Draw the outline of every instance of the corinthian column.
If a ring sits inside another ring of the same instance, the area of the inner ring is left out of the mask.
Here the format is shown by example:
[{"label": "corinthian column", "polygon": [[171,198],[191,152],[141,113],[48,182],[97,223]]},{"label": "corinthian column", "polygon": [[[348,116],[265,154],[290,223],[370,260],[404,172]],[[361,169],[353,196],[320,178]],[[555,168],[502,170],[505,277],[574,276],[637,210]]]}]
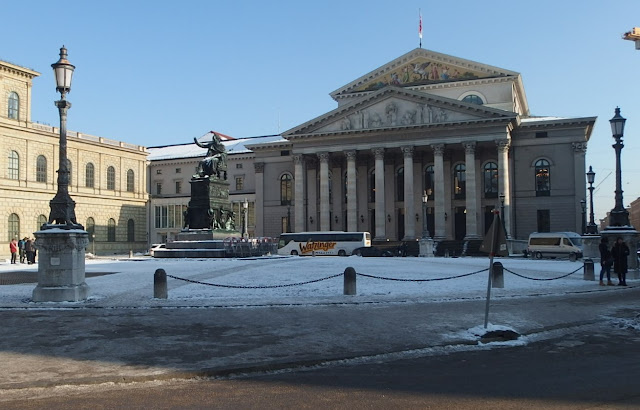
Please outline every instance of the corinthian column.
[{"label": "corinthian column", "polygon": [[476,142],[470,142],[468,143],[463,143],[465,151],[466,186],[466,191],[465,195],[466,201],[466,239],[475,239],[480,238],[478,230],[478,202],[476,178],[476,167],[475,154]]},{"label": "corinthian column", "polygon": [[329,188],[329,156],[328,152],[322,152],[317,154],[320,164],[320,231],[330,231],[330,219]]},{"label": "corinthian column", "polygon": [[353,232],[358,230],[357,211],[357,200],[356,177],[356,150],[345,151],[347,162],[347,231]]},{"label": "corinthian column", "polygon": [[376,239],[386,239],[385,209],[384,168],[384,148],[376,148],[372,150],[375,157],[375,217]]},{"label": "corinthian column", "polygon": [[295,187],[294,185],[295,198],[294,209],[295,221],[294,232],[303,232],[305,229],[305,220],[304,197],[304,183],[305,179],[304,170],[304,159],[301,154],[293,155],[294,165],[294,179]]},{"label": "corinthian column", "polygon": [[504,138],[504,140],[495,140],[497,146],[498,154],[498,172],[499,192],[505,196],[504,207],[504,215],[500,216],[503,218],[507,237],[511,238],[511,214],[510,209],[511,197],[509,179],[509,165],[508,156],[510,144],[510,140]]},{"label": "corinthian column", "polygon": [[434,239],[445,239],[446,235],[445,210],[445,193],[444,170],[444,144],[435,144],[430,146],[433,150],[434,156],[434,189],[435,193],[434,204]]},{"label": "corinthian column", "polygon": [[401,240],[411,240],[415,239],[415,224],[416,220],[412,217],[415,213],[414,192],[413,152],[414,150],[413,146],[402,147],[404,162],[404,208],[405,215],[404,219],[405,229],[405,236]]}]

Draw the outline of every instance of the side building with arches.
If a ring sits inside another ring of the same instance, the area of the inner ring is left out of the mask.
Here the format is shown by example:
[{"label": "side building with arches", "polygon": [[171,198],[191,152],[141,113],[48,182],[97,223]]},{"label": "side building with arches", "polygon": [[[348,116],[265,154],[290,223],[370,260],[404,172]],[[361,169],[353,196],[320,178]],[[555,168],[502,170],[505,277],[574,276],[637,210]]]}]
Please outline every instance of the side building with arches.
[{"label": "side building with arches", "polygon": [[[148,241],[146,228],[146,158],[148,153],[144,147],[73,131],[67,131],[68,166],[70,173],[69,194],[76,203],[75,211],[77,220],[90,233],[90,244],[87,252],[99,254],[127,254],[131,251],[138,252],[146,250]],[[0,60],[0,231],[2,235],[0,257],[9,256],[8,243],[12,238],[34,237],[33,233],[48,219],[50,211],[49,203],[57,192],[57,171],[59,167],[59,128],[31,121],[31,93],[34,79],[40,75],[37,71]]]},{"label": "side building with arches", "polygon": [[[534,231],[581,231],[583,217],[580,201],[586,198],[585,155],[596,117],[566,118],[531,115],[521,75],[516,72],[419,48],[411,51],[339,88],[330,94],[337,104],[337,108],[284,132],[282,142],[246,145],[254,152],[256,187],[256,236],[276,236],[284,231],[280,221],[283,215],[290,215],[293,231],[370,231],[376,241],[414,241],[427,235],[439,241],[466,241],[483,239],[493,219],[492,209],[504,210],[504,223],[509,239],[524,240]],[[282,175],[291,175],[292,192],[270,188],[282,182]]]}]

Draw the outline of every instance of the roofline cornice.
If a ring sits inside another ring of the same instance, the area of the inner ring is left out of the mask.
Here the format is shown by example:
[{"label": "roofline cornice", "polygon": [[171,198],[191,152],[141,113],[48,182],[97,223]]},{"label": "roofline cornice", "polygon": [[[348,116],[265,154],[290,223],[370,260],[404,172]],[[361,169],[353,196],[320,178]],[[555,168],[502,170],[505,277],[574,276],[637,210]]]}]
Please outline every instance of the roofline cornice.
[{"label": "roofline cornice", "polygon": [[7,62],[0,59],[0,71],[9,72],[7,73],[15,74],[32,79],[35,77],[40,76],[40,73],[34,70]]}]

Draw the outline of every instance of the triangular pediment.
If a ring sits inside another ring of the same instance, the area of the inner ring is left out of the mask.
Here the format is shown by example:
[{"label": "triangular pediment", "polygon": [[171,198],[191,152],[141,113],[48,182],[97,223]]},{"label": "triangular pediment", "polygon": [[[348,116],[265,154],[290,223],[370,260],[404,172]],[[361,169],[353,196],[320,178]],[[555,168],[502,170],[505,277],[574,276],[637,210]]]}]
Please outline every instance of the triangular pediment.
[{"label": "triangular pediment", "polygon": [[374,91],[387,86],[408,87],[413,87],[426,85],[485,79],[490,78],[513,76],[518,76],[518,73],[511,71],[419,48],[412,51],[376,69],[331,93],[332,98],[337,99],[339,95],[362,92]]},{"label": "triangular pediment", "polygon": [[342,106],[322,116],[318,117],[284,133],[284,137],[306,134],[324,134],[346,132],[369,131],[379,129],[426,126],[484,121],[507,120],[515,118],[516,114],[511,112],[500,110],[431,94],[390,86],[375,92],[362,99]]}]

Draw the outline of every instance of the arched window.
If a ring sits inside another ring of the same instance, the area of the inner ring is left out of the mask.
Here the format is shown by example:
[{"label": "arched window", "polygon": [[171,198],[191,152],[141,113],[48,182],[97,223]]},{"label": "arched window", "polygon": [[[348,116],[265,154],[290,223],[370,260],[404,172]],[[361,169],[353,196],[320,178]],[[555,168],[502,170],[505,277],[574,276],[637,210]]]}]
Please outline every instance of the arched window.
[{"label": "arched window", "polygon": [[134,192],[134,172],[131,168],[127,171],[126,180],[126,188],[127,192]]},{"label": "arched window", "polygon": [[550,162],[544,159],[541,159],[535,162],[535,182],[536,196],[550,196]]},{"label": "arched window", "polygon": [[107,168],[107,189],[110,190],[115,190],[115,169],[112,165]]},{"label": "arched window", "polygon": [[48,222],[48,218],[45,215],[41,214],[40,214],[37,219],[37,225],[38,229],[39,229]]},{"label": "arched window", "polygon": [[494,162],[489,162],[484,165],[483,172],[483,181],[485,198],[498,198],[498,165]]},{"label": "arched window", "polygon": [[19,97],[17,93],[15,92],[11,92],[10,94],[9,92],[8,105],[8,118],[18,120],[19,118]]},{"label": "arched window", "polygon": [[17,152],[15,151],[11,151],[8,158],[8,175],[7,175],[9,179],[18,180],[19,178],[19,156]]},{"label": "arched window", "polygon": [[281,205],[290,205],[292,201],[292,178],[290,174],[283,174],[280,178],[280,187]]},{"label": "arched window", "polygon": [[401,167],[397,170],[396,175],[396,200],[400,202],[404,201],[404,169],[405,168]]},{"label": "arched window", "polygon": [[463,164],[457,164],[454,168],[454,177],[453,181],[454,185],[453,187],[454,191],[454,199],[464,199],[466,192],[466,166]]},{"label": "arched window", "polygon": [[484,103],[481,97],[477,95],[473,94],[469,94],[462,99],[463,102],[480,105],[483,105]]},{"label": "arched window", "polygon": [[435,195],[434,172],[434,168],[431,164],[425,168],[424,179],[424,188],[423,186],[425,192],[429,193],[429,199],[433,199]]},{"label": "arched window", "polygon": [[8,241],[10,241],[15,238],[20,238],[20,220],[18,215],[14,213],[13,213],[9,215],[8,222]]},{"label": "arched window", "polygon": [[93,188],[95,183],[95,169],[93,164],[91,163],[87,163],[85,169],[85,186],[88,188]]},{"label": "arched window", "polygon": [[40,154],[37,158],[36,163],[36,182],[47,182],[47,160],[45,156],[41,155]]},{"label": "arched window", "polygon": [[376,190],[375,181],[376,181],[375,174],[375,169],[372,169],[369,174],[369,202],[375,202],[375,188]]},{"label": "arched window", "polygon": [[115,242],[116,240],[116,223],[114,219],[110,218],[108,221],[107,237],[107,241],[111,242]]},{"label": "arched window", "polygon": [[129,219],[127,223],[127,241],[130,242],[135,242],[135,223],[133,219]]},{"label": "arched window", "polygon": [[89,241],[92,242],[95,240],[95,222],[93,218],[89,217],[86,222],[86,230],[88,233]]}]

